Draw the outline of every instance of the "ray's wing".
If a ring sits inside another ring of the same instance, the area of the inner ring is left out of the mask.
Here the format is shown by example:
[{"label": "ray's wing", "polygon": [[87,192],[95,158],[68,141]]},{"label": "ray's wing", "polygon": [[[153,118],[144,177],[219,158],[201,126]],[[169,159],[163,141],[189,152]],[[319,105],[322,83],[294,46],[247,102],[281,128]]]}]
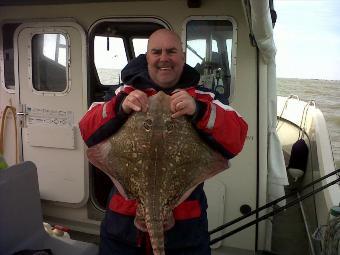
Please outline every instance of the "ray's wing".
[{"label": "ray's wing", "polygon": [[87,155],[90,162],[101,170],[110,177],[121,194],[125,197],[130,199],[134,199],[144,195],[144,189],[143,184],[145,180],[144,172],[150,163],[149,154],[151,144],[150,143],[150,135],[145,128],[145,119],[147,118],[145,113],[134,113],[120,129],[118,132],[103,142],[91,147],[87,151]]},{"label": "ray's wing", "polygon": [[185,118],[173,119],[172,130],[168,131],[164,133],[164,142],[165,146],[164,151],[164,158],[162,161],[163,164],[161,169],[166,169],[166,173],[164,177],[162,190],[168,190],[163,195],[165,201],[173,207],[179,204],[188,197],[196,186],[205,180],[228,168],[228,160],[207,145],[199,136],[190,123]]},{"label": "ray's wing", "polygon": [[117,188],[119,192],[124,196],[122,197],[128,198],[128,196],[125,191],[122,185],[119,181],[119,176],[117,179],[117,175],[114,168],[109,162],[110,160],[109,155],[112,149],[110,140],[109,139],[87,149],[87,156],[89,161],[95,166],[107,175],[108,175]]}]

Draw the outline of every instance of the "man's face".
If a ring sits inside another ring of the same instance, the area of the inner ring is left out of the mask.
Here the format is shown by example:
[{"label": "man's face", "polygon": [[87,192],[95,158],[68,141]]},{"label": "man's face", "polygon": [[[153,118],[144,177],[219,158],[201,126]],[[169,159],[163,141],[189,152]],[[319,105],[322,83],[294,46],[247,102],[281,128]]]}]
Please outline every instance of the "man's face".
[{"label": "man's face", "polygon": [[158,85],[163,88],[169,88],[175,86],[179,80],[183,70],[184,62],[184,54],[182,51],[181,43],[179,39],[173,32],[165,30],[160,30],[156,32],[149,38],[147,55],[148,69],[149,74],[151,79]]}]

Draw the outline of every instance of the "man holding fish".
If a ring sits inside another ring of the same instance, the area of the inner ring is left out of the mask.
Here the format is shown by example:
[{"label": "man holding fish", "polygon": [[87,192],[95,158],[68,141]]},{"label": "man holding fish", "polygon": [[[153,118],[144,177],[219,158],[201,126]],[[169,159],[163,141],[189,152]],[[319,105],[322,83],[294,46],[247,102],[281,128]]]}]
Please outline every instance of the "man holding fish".
[{"label": "man holding fish", "polygon": [[[242,149],[248,128],[246,122],[235,110],[223,103],[228,101],[221,96],[202,86],[198,86],[199,74],[196,70],[185,64],[185,56],[182,49],[180,37],[172,31],[165,29],[161,29],[156,31],[150,36],[146,55],[141,55],[129,63],[122,71],[122,79],[125,85],[118,89],[115,96],[109,101],[91,108],[80,121],[79,125],[84,141],[90,149],[117,133],[135,112],[148,113],[150,105],[150,98],[161,91],[168,95],[171,118],[176,119],[186,117],[200,137],[215,151],[227,160],[237,155]],[[174,223],[165,222],[164,224],[172,227],[164,227],[164,247],[160,250],[165,250],[165,255],[187,255],[191,254],[204,255],[210,255],[207,215],[207,203],[203,188],[203,179],[186,198],[183,202],[172,209]],[[127,200],[123,190],[119,191],[115,185],[111,193],[105,218],[101,226],[100,255],[117,254],[125,255],[152,254],[153,244],[149,237],[148,232],[144,232],[135,226],[136,210],[140,209],[136,200]],[[159,252],[154,249],[154,254],[164,254],[163,251]]]}]

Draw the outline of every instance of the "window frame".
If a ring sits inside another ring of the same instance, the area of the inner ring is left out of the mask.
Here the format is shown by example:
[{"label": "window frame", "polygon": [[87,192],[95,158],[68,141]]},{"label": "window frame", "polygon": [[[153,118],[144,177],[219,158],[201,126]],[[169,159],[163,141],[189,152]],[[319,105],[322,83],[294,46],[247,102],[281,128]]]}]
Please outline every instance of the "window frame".
[{"label": "window frame", "polygon": [[[28,70],[28,77],[30,81],[29,85],[32,90],[33,93],[37,95],[44,96],[63,96],[70,92],[71,88],[70,69],[71,58],[70,45],[70,37],[68,33],[62,29],[57,28],[53,28],[51,29],[44,29],[44,31],[40,31],[32,33],[30,37],[29,47],[29,51],[28,55],[30,59],[30,66]],[[37,35],[44,35],[46,34],[60,34],[64,36],[66,45],[65,47],[66,51],[66,64],[65,68],[66,72],[66,85],[64,90],[59,92],[53,91],[43,91],[37,90],[34,88],[33,81],[33,64],[32,45],[33,37]]]},{"label": "window frame", "polygon": [[235,95],[234,94],[235,82],[236,78],[237,58],[236,51],[237,53],[237,33],[238,29],[236,20],[233,17],[229,16],[212,16],[208,15],[206,16],[191,16],[185,19],[182,26],[182,42],[183,50],[185,53],[185,57],[187,57],[187,52],[186,54],[187,46],[187,26],[189,22],[194,21],[214,21],[212,20],[220,21],[220,20],[224,21],[228,21],[232,24],[233,28],[232,36],[231,59],[229,60],[230,62],[230,76],[231,74],[230,81],[230,93],[228,99],[228,103],[232,102]]}]

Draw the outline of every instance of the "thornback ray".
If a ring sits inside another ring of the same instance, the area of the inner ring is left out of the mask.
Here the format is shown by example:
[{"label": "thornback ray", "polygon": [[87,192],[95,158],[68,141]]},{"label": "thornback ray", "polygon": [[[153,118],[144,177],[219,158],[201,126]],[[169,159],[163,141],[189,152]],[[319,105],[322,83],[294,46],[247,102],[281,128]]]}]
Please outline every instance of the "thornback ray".
[{"label": "thornback ray", "polygon": [[210,147],[202,140],[190,122],[186,117],[171,118],[170,103],[170,97],[163,92],[159,92],[149,98],[149,108],[147,112],[134,112],[118,132],[106,140],[88,149],[87,154],[89,161],[109,176],[121,194],[127,199],[136,199],[137,205],[135,224],[138,229],[149,232],[151,244],[155,255],[164,255],[164,232],[172,227],[175,223],[172,210],[189,196],[198,184],[228,168],[228,160]]}]

